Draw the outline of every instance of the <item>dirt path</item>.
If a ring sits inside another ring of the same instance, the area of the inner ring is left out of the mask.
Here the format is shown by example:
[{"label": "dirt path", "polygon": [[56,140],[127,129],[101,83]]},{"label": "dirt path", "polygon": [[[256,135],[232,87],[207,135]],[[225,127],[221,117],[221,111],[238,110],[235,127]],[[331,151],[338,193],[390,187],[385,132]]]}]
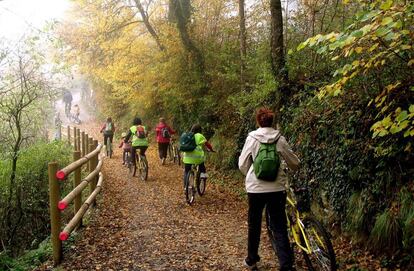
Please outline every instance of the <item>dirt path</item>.
[{"label": "dirt path", "polygon": [[[150,167],[148,181],[144,182],[128,177],[126,168],[121,165],[121,151],[117,148],[112,159],[105,158],[103,172],[105,177],[103,193],[99,196],[98,205],[91,222],[83,229],[82,236],[70,250],[65,252],[65,259],[62,265],[63,270],[243,270],[242,262],[245,256],[247,225],[246,218],[247,208],[246,204],[233,196],[220,192],[211,185],[207,187],[207,192],[202,198],[197,197],[194,206],[188,206],[185,201],[182,185],[182,169],[170,163],[164,166],[160,165],[154,141],[147,152]],[[262,270],[275,270],[276,263],[267,242],[263,240],[261,249],[262,263]],[[98,126],[93,123],[85,123],[84,126],[89,133],[97,135]]]}]

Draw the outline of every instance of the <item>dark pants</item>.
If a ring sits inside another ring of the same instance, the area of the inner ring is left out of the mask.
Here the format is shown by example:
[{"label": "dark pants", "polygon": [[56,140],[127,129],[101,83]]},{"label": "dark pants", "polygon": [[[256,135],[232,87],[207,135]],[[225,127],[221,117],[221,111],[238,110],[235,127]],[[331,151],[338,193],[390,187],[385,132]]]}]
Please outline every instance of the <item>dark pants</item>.
[{"label": "dark pants", "polygon": [[113,136],[115,135],[111,134],[105,134],[104,132],[104,144],[106,147],[107,143],[107,139],[109,138],[112,145],[113,141]]},{"label": "dark pants", "polygon": [[159,154],[160,159],[166,158],[167,157],[167,153],[169,145],[169,143],[163,143],[159,142],[158,144],[158,148]]},{"label": "dark pants", "polygon": [[260,241],[262,216],[265,206],[269,214],[270,218],[269,225],[274,234],[277,248],[277,255],[279,260],[280,270],[291,270],[293,263],[293,253],[290,247],[287,230],[287,220],[285,212],[286,196],[286,192],[282,191],[281,192],[259,193],[248,193],[248,201],[249,205],[248,216],[248,257],[250,262],[256,262],[260,260],[258,253],[258,249]]},{"label": "dark pants", "polygon": [[65,102],[65,113],[67,117],[69,115],[70,117],[71,106],[71,102]]},{"label": "dark pants", "polygon": [[135,146],[134,148],[134,145],[131,149],[131,151],[132,161],[135,166],[136,162],[136,150],[139,149],[140,151],[140,155],[145,156],[145,151],[146,151],[148,147],[146,146]]},{"label": "dark pants", "polygon": [[[185,188],[185,177],[190,170],[191,170],[192,164],[184,164],[184,173],[183,182]],[[200,164],[199,163],[199,167],[200,173],[206,173],[206,168],[204,162]]]}]

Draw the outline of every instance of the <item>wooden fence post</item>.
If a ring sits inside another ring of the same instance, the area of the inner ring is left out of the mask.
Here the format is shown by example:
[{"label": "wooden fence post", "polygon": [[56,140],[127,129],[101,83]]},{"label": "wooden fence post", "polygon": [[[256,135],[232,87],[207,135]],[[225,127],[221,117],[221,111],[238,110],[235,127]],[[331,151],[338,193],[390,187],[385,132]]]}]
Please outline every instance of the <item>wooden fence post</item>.
[{"label": "wooden fence post", "polygon": [[81,144],[80,135],[80,129],[77,129],[77,149],[75,150],[80,151],[81,149],[81,147],[80,142]]},{"label": "wooden fence post", "polygon": [[[93,172],[95,168],[94,166],[95,162],[94,158],[93,158],[89,160],[88,165],[88,171],[89,173]],[[89,182],[89,193],[92,194],[94,190],[94,185],[95,179],[94,179]],[[93,142],[92,138],[89,138],[89,151],[91,152],[94,148]]]},{"label": "wooden fence post", "polygon": [[73,147],[74,145],[74,150],[77,150],[77,128],[75,127],[73,127],[73,136],[74,142]]},{"label": "wooden fence post", "polygon": [[86,148],[85,139],[85,133],[83,130],[81,133],[81,141],[82,139],[81,144],[82,148],[81,155],[83,158],[86,154],[85,149]]},{"label": "wooden fence post", "polygon": [[70,126],[67,126],[67,134],[68,144],[71,145],[71,132],[70,134],[71,131]]},{"label": "wooden fence post", "polygon": [[61,225],[60,211],[58,209],[58,204],[60,197],[59,182],[56,177],[56,173],[58,168],[57,162],[50,162],[48,165],[49,187],[49,198],[50,210],[51,232],[51,240],[52,244],[54,265],[58,265],[61,261],[62,255],[62,243],[59,236]]},{"label": "wooden fence post", "polygon": [[94,150],[93,146],[91,147],[90,145],[93,145],[93,138],[88,138],[89,153],[93,151]]},{"label": "wooden fence post", "polygon": [[[73,182],[74,188],[78,186],[80,184],[81,180],[81,167],[78,167],[74,172],[74,184]],[[75,197],[74,202],[74,214],[76,214],[81,207],[82,203],[82,193],[79,194],[79,195]],[[73,154],[73,160],[76,161],[79,159],[80,159],[80,151],[74,151]],[[78,226],[77,227],[81,226],[82,224],[82,219],[81,219]]]},{"label": "wooden fence post", "polygon": [[85,155],[89,153],[89,136],[86,132],[85,135]]},{"label": "wooden fence post", "polygon": [[[97,167],[98,163],[99,152],[93,159],[94,163],[93,161],[93,169],[95,169]],[[95,190],[99,177],[99,175],[98,175],[94,178],[93,183],[93,190]],[[94,149],[96,149],[98,145],[98,141],[96,140],[94,140],[93,143]]]}]

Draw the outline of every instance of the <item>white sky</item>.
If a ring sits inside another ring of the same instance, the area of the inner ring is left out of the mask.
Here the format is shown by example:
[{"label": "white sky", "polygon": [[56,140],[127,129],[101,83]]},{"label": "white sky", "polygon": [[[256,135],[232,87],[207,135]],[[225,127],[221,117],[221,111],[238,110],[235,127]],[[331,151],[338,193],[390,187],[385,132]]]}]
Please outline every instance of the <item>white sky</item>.
[{"label": "white sky", "polygon": [[69,0],[0,0],[0,39],[17,40],[24,34],[26,34],[36,29],[42,29],[46,22],[56,18],[58,20],[63,18],[65,11],[69,10],[70,5],[71,5]]}]

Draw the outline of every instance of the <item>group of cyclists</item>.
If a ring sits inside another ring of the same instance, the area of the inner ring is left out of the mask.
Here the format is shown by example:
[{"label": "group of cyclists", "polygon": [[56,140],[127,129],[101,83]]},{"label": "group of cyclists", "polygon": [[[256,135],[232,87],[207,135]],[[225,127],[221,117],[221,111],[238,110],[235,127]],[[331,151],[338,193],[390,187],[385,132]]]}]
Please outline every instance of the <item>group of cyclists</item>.
[{"label": "group of cyclists", "polygon": [[63,98],[62,99],[65,105],[65,114],[68,119],[72,122],[79,124],[81,123],[80,116],[80,108],[78,104],[75,104],[72,108],[72,104],[73,98],[72,94],[69,90],[65,90],[63,94]]},{"label": "group of cyclists", "polygon": [[[275,116],[274,112],[266,108],[261,108],[256,113],[256,121],[258,129],[249,133],[239,158],[239,169],[246,176],[245,185],[248,197],[248,217],[247,256],[244,261],[244,265],[251,270],[257,270],[257,264],[260,260],[258,249],[260,241],[262,217],[264,208],[269,212],[269,225],[274,233],[277,245],[277,254],[280,266],[280,270],[285,271],[295,270],[293,266],[294,260],[288,237],[285,209],[287,194],[285,190],[287,178],[286,174],[282,168],[297,169],[300,161],[291,149],[287,141],[280,132],[272,127]],[[120,147],[123,147],[123,164],[125,164],[126,151],[131,153],[132,163],[136,164],[136,154],[138,149],[140,155],[144,156],[149,145],[148,138],[148,128],[143,124],[141,119],[137,117],[133,121],[132,125],[127,132],[123,132]],[[193,124],[190,131],[195,141],[195,148],[190,151],[183,151],[184,177],[194,164],[199,166],[201,178],[207,178],[205,163],[205,151],[213,151],[213,148],[202,133],[202,128],[200,124]],[[155,129],[160,162],[163,166],[166,161],[168,145],[170,144],[171,138],[176,132],[167,124],[165,118],[160,118]],[[104,145],[109,137],[112,144],[115,126],[110,116],[106,121],[101,130],[104,135]],[[265,171],[274,170],[273,174],[268,175]],[[277,166],[276,170],[272,169]]]}]

